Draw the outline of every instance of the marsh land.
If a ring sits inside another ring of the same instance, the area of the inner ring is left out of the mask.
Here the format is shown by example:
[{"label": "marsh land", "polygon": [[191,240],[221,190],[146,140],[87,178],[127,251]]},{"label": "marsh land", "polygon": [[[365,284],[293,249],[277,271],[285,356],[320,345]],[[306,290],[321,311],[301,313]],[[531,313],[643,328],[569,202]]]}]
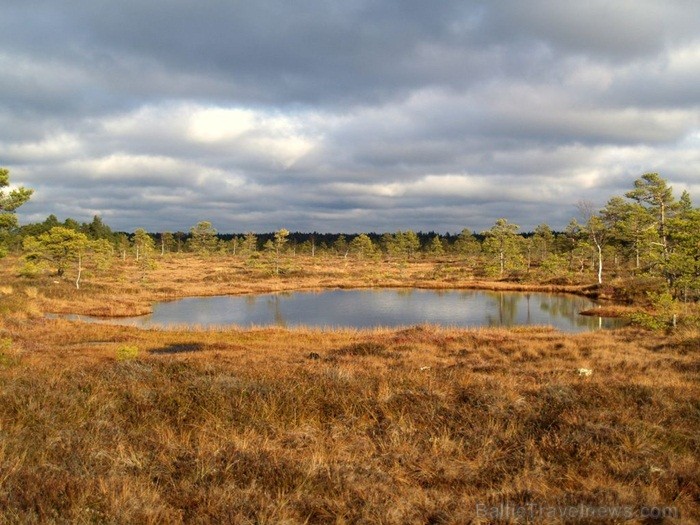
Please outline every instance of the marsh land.
[{"label": "marsh land", "polygon": [[[546,326],[460,329],[422,325],[390,329],[232,328],[220,329],[145,329],[44,318],[45,312],[121,316],[149,313],[152,302],[182,297],[338,288],[386,287],[552,291],[614,298],[615,286],[482,281],[455,260],[373,261],[295,257],[279,275],[236,258],[173,254],[145,273],[131,260],[116,263],[110,271],[92,275],[78,291],[70,280],[47,274],[29,280],[17,276],[18,259],[5,258],[0,274],[0,522],[17,523],[479,523],[476,505],[520,505],[668,507],[678,511],[667,523],[700,522],[700,331],[691,325],[653,332],[638,326],[568,335]],[[610,303],[606,310],[620,315],[639,306]]]}]

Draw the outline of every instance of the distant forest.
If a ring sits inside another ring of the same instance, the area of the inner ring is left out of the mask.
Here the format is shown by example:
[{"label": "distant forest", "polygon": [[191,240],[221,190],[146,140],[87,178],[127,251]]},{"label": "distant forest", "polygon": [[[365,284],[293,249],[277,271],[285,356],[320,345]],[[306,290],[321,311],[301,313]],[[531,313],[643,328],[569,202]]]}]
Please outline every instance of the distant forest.
[{"label": "distant forest", "polygon": [[[345,234],[290,232],[285,229],[266,233],[243,232],[220,234],[208,220],[197,223],[188,231],[150,233],[138,228],[134,233],[115,232],[97,215],[87,224],[69,218],[63,221],[52,215],[43,222],[18,226],[13,211],[31,197],[31,190],[19,189],[7,195],[0,193],[0,253],[13,252],[26,260],[22,271],[28,278],[52,267],[60,276],[76,260],[80,271],[84,266],[107,267],[112,259],[133,258],[142,264],[153,264],[157,257],[181,253],[192,253],[203,257],[232,256],[269,261],[276,274],[285,271],[281,259],[298,256],[407,261],[430,258],[459,260],[469,263],[483,275],[493,278],[517,280],[560,281],[576,276],[593,276],[599,284],[616,276],[656,280],[655,290],[664,290],[681,300],[697,300],[700,296],[700,209],[693,205],[690,195],[684,191],[677,199],[668,183],[655,172],[640,177],[625,195],[612,197],[601,210],[586,202],[579,202],[579,219],[572,220],[563,231],[554,231],[545,223],[530,232],[521,232],[519,226],[501,217],[487,230],[478,233],[465,228],[459,233],[443,235],[433,232],[400,231],[388,233],[373,232]],[[8,173],[4,170],[4,185],[8,185]]]}]

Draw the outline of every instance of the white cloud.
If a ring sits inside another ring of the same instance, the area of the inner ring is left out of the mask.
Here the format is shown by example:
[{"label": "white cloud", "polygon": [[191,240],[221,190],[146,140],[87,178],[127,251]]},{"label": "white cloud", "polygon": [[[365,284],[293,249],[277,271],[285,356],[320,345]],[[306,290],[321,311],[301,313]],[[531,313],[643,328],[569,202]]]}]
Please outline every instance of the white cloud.
[{"label": "white cloud", "polygon": [[54,161],[60,159],[67,159],[72,158],[81,154],[83,150],[82,143],[79,137],[72,134],[64,133],[50,136],[40,141],[33,141],[9,143],[4,143],[0,142],[0,157],[12,157],[15,161],[28,162],[39,162]]},{"label": "white cloud", "polygon": [[121,154],[114,154],[106,157],[71,161],[65,167],[89,180],[107,180],[120,181],[129,180],[133,182],[158,179],[164,182],[177,180],[181,184],[182,174],[188,172],[192,165],[185,161],[178,159],[156,156]]},{"label": "white cloud", "polygon": [[231,141],[256,128],[256,117],[253,111],[239,108],[201,108],[194,110],[189,120],[189,135],[194,141],[210,142]]}]

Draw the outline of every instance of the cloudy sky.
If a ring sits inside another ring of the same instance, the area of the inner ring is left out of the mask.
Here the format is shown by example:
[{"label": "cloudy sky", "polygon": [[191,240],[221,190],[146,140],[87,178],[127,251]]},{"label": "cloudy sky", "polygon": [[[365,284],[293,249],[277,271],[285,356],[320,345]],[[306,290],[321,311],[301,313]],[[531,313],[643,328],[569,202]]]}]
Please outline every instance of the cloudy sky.
[{"label": "cloudy sky", "polygon": [[210,220],[220,232],[290,230],[330,232],[485,229],[502,216],[528,230],[543,222],[560,229],[577,213],[575,204],[584,198],[601,207],[610,196],[624,194],[644,172],[655,171],[700,202],[700,5],[697,0],[510,0],[429,2],[422,0],[197,0],[1,0],[0,11],[0,165],[10,168],[12,181],[36,189],[35,198],[21,209],[20,221],[41,221],[49,214],[86,220],[99,213],[114,229],[186,230],[199,220]]}]

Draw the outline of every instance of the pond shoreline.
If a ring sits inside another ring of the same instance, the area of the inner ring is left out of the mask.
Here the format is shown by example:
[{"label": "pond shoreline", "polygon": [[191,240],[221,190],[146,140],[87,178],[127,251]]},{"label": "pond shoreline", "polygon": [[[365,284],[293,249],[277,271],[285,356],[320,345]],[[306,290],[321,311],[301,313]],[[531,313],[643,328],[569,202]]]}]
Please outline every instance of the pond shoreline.
[{"label": "pond shoreline", "polygon": [[[84,303],[74,303],[53,309],[48,307],[43,313],[58,315],[74,315],[104,318],[129,318],[149,315],[153,313],[153,304],[160,302],[176,301],[187,298],[229,296],[244,296],[299,292],[321,292],[333,290],[366,290],[411,289],[443,291],[473,290],[566,294],[589,298],[593,300],[610,302],[610,299],[601,297],[599,285],[567,285],[527,284],[505,281],[475,281],[459,284],[425,283],[394,283],[363,285],[337,283],[324,286],[284,283],[287,286],[265,286],[252,290],[247,288],[225,292],[213,291],[206,293],[169,293],[165,296],[161,293],[148,294],[148,304],[130,305],[135,307],[133,312],[106,313],[106,308]],[[612,307],[609,311],[614,313],[602,317],[620,317]],[[596,315],[594,312],[582,315]]]},{"label": "pond shoreline", "polygon": [[498,326],[508,328],[518,326],[552,326],[567,333],[606,328],[616,328],[618,323],[600,319],[598,324],[578,317],[581,311],[596,312],[599,306],[591,298],[563,292],[528,291],[484,288],[470,289],[465,288],[367,287],[352,288],[311,289],[250,294],[224,294],[178,298],[154,303],[152,314],[124,317],[86,316],[79,314],[46,314],[46,318],[60,318],[77,321],[120,324],[143,328],[171,329],[178,326],[195,326],[213,329],[225,327],[278,326],[285,328],[305,327],[326,329],[347,328],[360,330],[381,327],[392,328],[428,324],[440,326],[467,328]]}]

